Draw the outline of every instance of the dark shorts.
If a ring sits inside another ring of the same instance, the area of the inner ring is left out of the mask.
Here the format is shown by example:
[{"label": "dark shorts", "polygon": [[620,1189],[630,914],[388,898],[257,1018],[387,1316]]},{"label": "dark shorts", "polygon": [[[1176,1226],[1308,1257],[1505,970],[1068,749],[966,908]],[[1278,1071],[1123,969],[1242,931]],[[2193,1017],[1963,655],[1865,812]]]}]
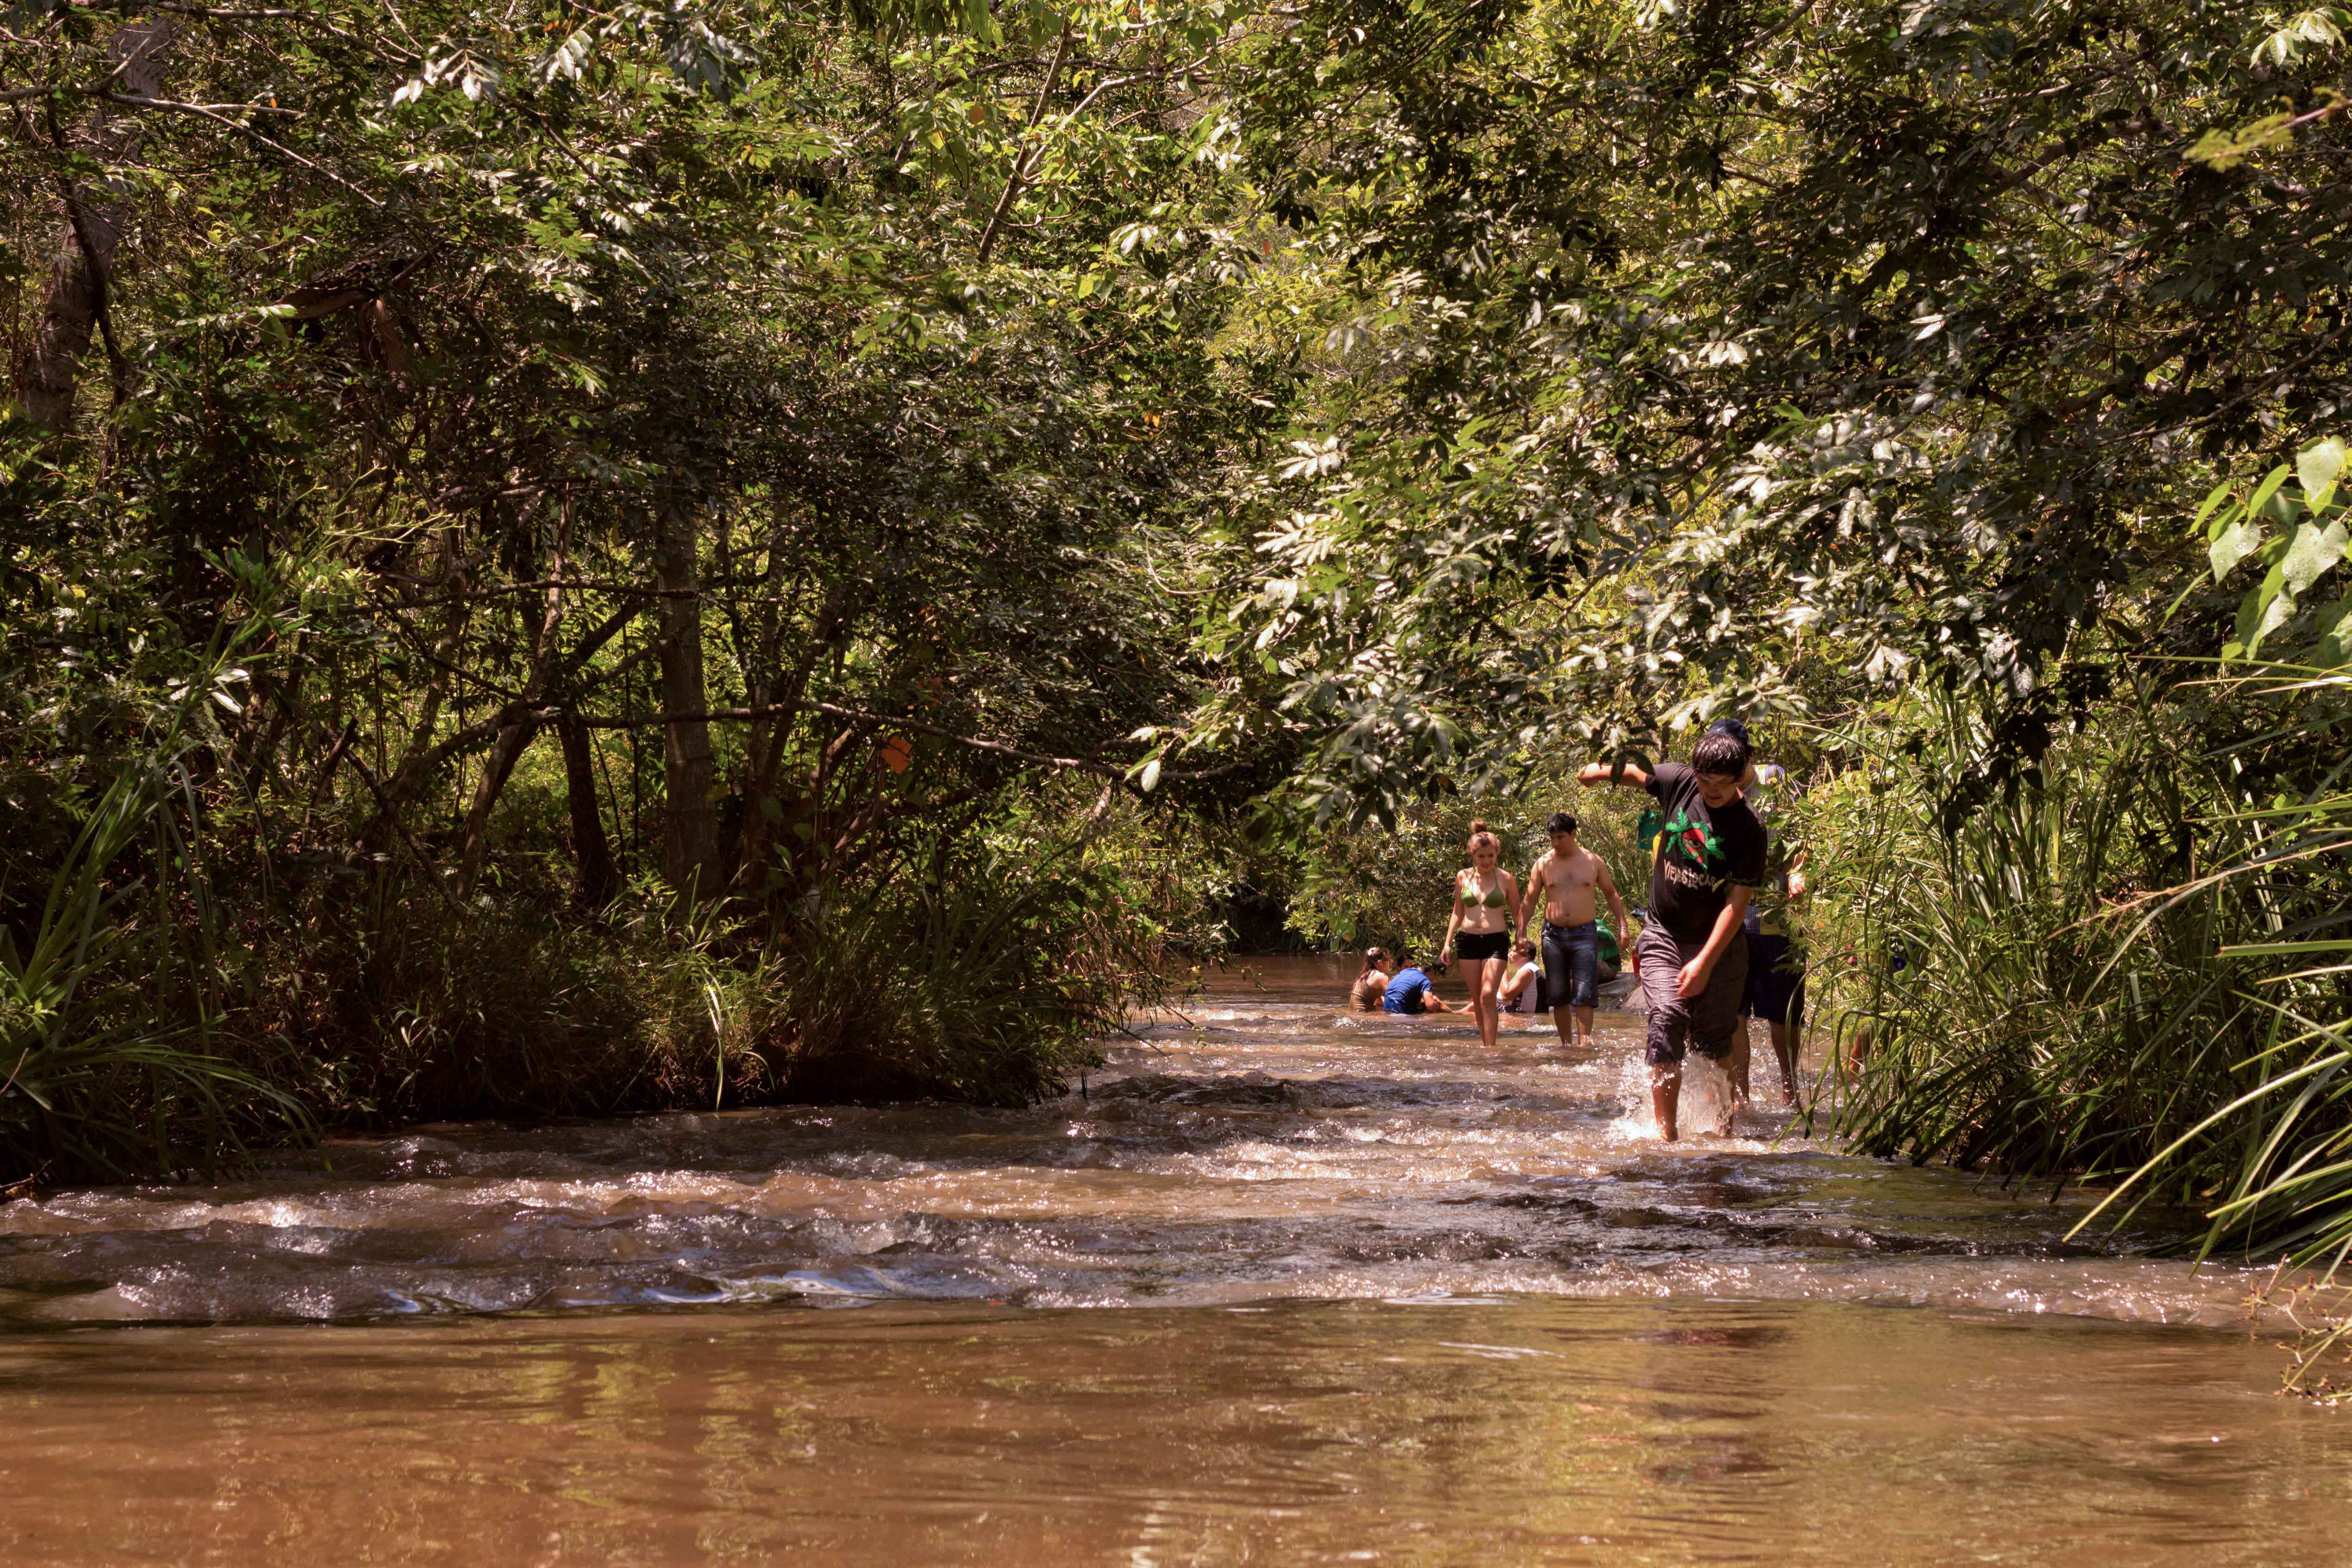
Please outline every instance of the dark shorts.
[{"label": "dark shorts", "polygon": [[1686,1049],[1694,1048],[1711,1060],[1720,1061],[1730,1053],[1744,1028],[1738,1010],[1749,968],[1745,940],[1731,940],[1716,964],[1705,991],[1688,999],[1676,995],[1680,969],[1700,950],[1696,945],[1686,952],[1662,926],[1645,927],[1637,944],[1642,987],[1647,1009],[1646,1061],[1654,1066],[1678,1065],[1685,1060]]},{"label": "dark shorts", "polygon": [[1542,945],[1547,1005],[1550,1007],[1592,1008],[1598,1004],[1598,921],[1565,926],[1544,921]]},{"label": "dark shorts", "polygon": [[1455,956],[1460,961],[1472,962],[1507,958],[1511,943],[1509,932],[1504,931],[1486,934],[1458,933],[1455,939]]},{"label": "dark shorts", "polygon": [[1759,935],[1747,937],[1749,953],[1748,971],[1740,1010],[1744,1014],[1785,1026],[1792,1030],[1801,1030],[1805,1001],[1805,977],[1801,961],[1791,955],[1789,937],[1780,936]]}]

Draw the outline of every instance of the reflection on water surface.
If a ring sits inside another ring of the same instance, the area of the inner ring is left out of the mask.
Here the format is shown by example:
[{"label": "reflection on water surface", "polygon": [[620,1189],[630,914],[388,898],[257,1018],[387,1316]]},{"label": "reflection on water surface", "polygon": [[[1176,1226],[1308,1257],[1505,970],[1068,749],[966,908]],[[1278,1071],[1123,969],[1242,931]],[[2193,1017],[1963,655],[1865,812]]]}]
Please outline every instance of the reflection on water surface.
[{"label": "reflection on water surface", "polygon": [[1843,1541],[1864,1561],[2028,1560],[2093,1548],[2132,1561],[2337,1561],[2326,1521],[2345,1500],[2342,1420],[2272,1396],[2276,1354],[2245,1331],[2246,1278],[2134,1255],[2130,1239],[2063,1239],[2080,1208],[2021,1200],[1962,1176],[1851,1160],[1748,1122],[1739,1139],[1658,1146],[1635,1127],[1637,1019],[1608,1014],[1597,1054],[1562,1053],[1528,1019],[1488,1058],[1465,1022],[1348,1017],[1336,965],[1290,961],[1148,1028],[1087,1093],[1024,1113],[930,1106],[806,1108],[541,1129],[443,1128],[334,1146],[331,1166],[226,1188],[68,1194],[0,1209],[0,1403],[6,1562],[767,1561],[795,1546],[855,1562],[1627,1561],[1772,1560]]}]

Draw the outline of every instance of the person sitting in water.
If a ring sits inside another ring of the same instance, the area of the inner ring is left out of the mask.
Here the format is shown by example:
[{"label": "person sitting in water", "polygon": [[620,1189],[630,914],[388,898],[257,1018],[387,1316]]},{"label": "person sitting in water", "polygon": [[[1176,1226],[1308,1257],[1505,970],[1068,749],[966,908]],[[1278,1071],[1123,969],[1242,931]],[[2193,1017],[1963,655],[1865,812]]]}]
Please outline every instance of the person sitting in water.
[{"label": "person sitting in water", "polygon": [[1382,998],[1391,980],[1388,966],[1391,960],[1383,948],[1376,946],[1365,950],[1361,970],[1351,985],[1350,1002],[1357,1011],[1373,1012],[1381,1010]]},{"label": "person sitting in water", "polygon": [[1535,1014],[1543,1010],[1543,973],[1538,963],[1536,945],[1523,936],[1515,943],[1504,982],[1498,993],[1498,999],[1503,1010],[1524,1014]]},{"label": "person sitting in water", "polygon": [[1389,983],[1383,995],[1381,1006],[1383,1011],[1394,1014],[1445,1013],[1468,1010],[1446,1002],[1435,993],[1431,978],[1423,969],[1407,963],[1399,956],[1400,967]]}]

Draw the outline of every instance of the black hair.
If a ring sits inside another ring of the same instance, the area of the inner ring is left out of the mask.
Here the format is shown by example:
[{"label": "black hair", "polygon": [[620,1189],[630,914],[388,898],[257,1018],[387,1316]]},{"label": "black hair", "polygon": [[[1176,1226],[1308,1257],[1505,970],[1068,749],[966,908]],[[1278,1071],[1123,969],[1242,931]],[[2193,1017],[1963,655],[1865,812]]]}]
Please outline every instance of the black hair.
[{"label": "black hair", "polygon": [[1725,734],[1733,737],[1744,747],[1749,747],[1752,753],[1752,740],[1743,722],[1736,716],[1727,716],[1715,721],[1708,726],[1706,734]]},{"label": "black hair", "polygon": [[1577,819],[1572,815],[1564,811],[1552,813],[1548,823],[1548,832],[1553,834],[1574,833],[1578,828]]},{"label": "black hair", "polygon": [[1752,756],[1752,748],[1744,739],[1721,729],[1709,729],[1693,747],[1691,768],[1697,773],[1738,779],[1743,776]]}]

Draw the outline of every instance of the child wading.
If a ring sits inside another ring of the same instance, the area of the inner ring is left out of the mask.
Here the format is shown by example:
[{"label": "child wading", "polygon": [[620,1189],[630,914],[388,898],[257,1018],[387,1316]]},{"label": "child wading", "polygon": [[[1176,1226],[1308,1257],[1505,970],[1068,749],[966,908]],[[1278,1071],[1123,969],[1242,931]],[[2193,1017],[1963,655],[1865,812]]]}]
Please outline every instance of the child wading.
[{"label": "child wading", "polygon": [[[1692,1045],[1711,1061],[1725,1061],[1744,1031],[1738,1009],[1745,987],[1748,956],[1740,927],[1748,905],[1765,872],[1766,839],[1763,828],[1739,793],[1751,757],[1750,747],[1737,735],[1710,731],[1694,747],[1689,767],[1665,762],[1650,773],[1631,765],[1591,764],[1579,776],[1586,785],[1612,782],[1650,792],[1663,816],[1660,848],[1653,862],[1647,922],[1633,952],[1647,1010],[1647,1051],[1654,1115],[1663,1139],[1677,1136],[1676,1114],[1685,1054]],[[1730,1132],[1729,1105],[1721,1132]]]}]

